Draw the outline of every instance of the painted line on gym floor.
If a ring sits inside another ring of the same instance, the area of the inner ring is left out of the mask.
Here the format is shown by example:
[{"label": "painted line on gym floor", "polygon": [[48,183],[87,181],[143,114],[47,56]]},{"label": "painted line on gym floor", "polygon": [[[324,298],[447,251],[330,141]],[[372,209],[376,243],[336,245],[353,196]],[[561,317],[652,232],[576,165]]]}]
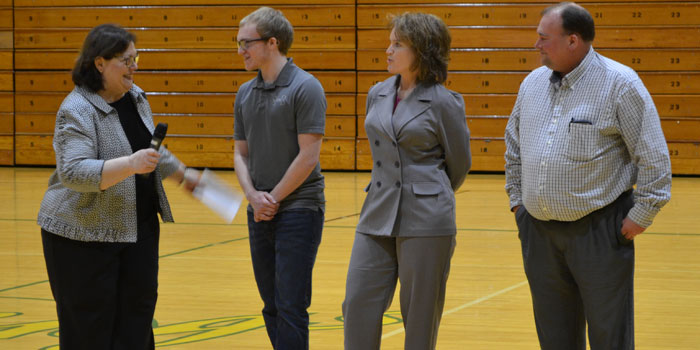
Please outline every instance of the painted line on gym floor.
[{"label": "painted line on gym floor", "polygon": [[[194,226],[198,225],[209,226],[234,226],[247,227],[247,223],[233,223],[229,224],[225,223],[209,223],[205,222],[201,223],[193,222],[176,222],[174,223],[165,223],[162,225],[185,225]],[[667,232],[655,232],[651,231],[642,233],[646,235],[677,236],[694,237],[700,236],[700,233],[689,233]],[[457,228],[457,231],[484,232],[517,232],[517,229],[501,229],[479,228]],[[8,218],[0,218],[0,221],[19,222],[36,222],[36,219]],[[361,215],[358,213],[331,218],[324,221],[326,223],[346,218],[354,217]],[[324,227],[333,228],[344,228],[355,229],[357,226],[347,225],[324,225]]]},{"label": "painted line on gym floor", "polygon": [[0,296],[0,298],[5,299],[9,299],[28,300],[49,301],[54,301],[54,299],[45,298],[41,298],[23,297],[3,296]]},{"label": "painted line on gym floor", "polygon": [[358,216],[360,215],[360,213],[357,213],[353,214],[337,217],[325,220],[326,223],[329,222],[342,219]]},{"label": "painted line on gym floor", "polygon": [[[241,237],[229,240],[217,242],[212,243],[201,246],[188,249],[165,254],[159,256],[159,259],[181,254],[202,249],[220,245],[229,243],[239,241],[247,240],[249,238],[246,235],[245,237]],[[48,280],[44,280],[21,285],[15,286],[3,289],[0,289],[0,294],[7,291],[19,289],[31,286],[48,282]]]},{"label": "painted line on gym floor", "polygon": [[17,286],[15,286],[3,289],[0,289],[0,293],[11,290],[18,289],[35,285],[48,282],[48,280],[42,280],[44,281],[39,281],[26,284]]},{"label": "painted line on gym floor", "polygon": [[162,255],[159,256],[159,259],[175,255],[177,255],[194,251],[215,246],[243,240],[247,240],[249,238],[246,236],[242,237],[225,241],[212,243],[205,245],[188,249]]},{"label": "painted line on gym floor", "polygon": [[[444,312],[443,311],[443,316],[445,316],[454,313],[463,309],[483,302],[523,286],[527,284],[527,281],[523,281],[513,285],[480,298],[474,300]],[[382,335],[382,340],[404,332],[403,326],[400,328]]]}]

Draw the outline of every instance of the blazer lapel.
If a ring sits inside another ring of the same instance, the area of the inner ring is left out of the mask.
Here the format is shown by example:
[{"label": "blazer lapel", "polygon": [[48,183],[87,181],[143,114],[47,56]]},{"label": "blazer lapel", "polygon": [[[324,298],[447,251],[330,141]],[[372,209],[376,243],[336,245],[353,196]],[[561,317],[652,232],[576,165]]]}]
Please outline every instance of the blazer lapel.
[{"label": "blazer lapel", "polygon": [[396,96],[396,91],[395,84],[397,77],[395,76],[383,83],[380,90],[377,93],[377,100],[374,108],[376,109],[376,114],[385,133],[395,140],[396,136],[392,123],[392,114],[394,107],[394,103]]},{"label": "blazer lapel", "polygon": [[398,128],[395,130],[395,134],[398,136],[405,125],[418,116],[425,112],[430,107],[430,103],[432,100],[432,89],[429,87],[425,87],[422,85],[418,85],[413,92],[409,95],[407,99],[399,103],[394,114]]},{"label": "blazer lapel", "polygon": [[147,128],[152,135],[155,129],[152,113],[145,102],[147,98],[144,91],[139,87],[134,84],[128,93],[130,94],[140,116],[144,124]]}]

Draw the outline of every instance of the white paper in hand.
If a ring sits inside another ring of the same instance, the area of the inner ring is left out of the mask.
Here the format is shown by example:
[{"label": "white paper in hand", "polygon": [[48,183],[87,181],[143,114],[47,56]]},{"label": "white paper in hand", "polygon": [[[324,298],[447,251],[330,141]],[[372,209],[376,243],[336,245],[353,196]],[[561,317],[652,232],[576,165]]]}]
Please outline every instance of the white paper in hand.
[{"label": "white paper in hand", "polygon": [[220,180],[212,171],[206,168],[203,172],[199,182],[193,191],[193,196],[199,200],[216,213],[228,223],[232,222],[242,202],[243,196]]}]

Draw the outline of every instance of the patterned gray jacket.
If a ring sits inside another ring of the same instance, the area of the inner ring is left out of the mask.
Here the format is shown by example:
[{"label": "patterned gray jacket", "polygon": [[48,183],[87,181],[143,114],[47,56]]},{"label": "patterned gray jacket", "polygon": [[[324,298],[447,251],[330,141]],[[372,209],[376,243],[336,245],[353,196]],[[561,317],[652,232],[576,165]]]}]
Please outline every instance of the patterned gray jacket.
[{"label": "patterned gray jacket", "polygon": [[[136,242],[137,235],[135,176],[131,176],[105,190],[99,189],[104,161],[133,154],[131,147],[120,123],[116,110],[97,94],[81,87],[75,87],[62,103],[57,114],[54,134],[53,145],[56,155],[56,169],[49,179],[49,186],[42,201],[38,216],[38,224],[47,231],[74,240],[108,242]],[[161,155],[155,172],[160,214],[164,222],[172,222],[173,218],[161,180],[176,171],[181,162],[163,146],[159,151]],[[134,84],[128,93],[134,101],[140,116],[150,132],[155,131],[151,109],[143,90]]]}]

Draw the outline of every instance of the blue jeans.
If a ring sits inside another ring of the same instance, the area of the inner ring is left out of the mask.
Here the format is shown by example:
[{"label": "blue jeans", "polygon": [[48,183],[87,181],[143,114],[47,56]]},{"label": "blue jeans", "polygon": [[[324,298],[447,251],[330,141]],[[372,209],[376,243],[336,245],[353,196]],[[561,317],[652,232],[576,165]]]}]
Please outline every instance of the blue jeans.
[{"label": "blue jeans", "polygon": [[254,222],[253,212],[248,212],[249,236],[254,273],[260,295],[264,303],[263,315],[269,337],[274,349],[309,349],[309,316],[307,310],[311,302],[312,280],[312,271],[321,238],[324,219],[322,210],[292,209],[278,213],[271,221]]}]

